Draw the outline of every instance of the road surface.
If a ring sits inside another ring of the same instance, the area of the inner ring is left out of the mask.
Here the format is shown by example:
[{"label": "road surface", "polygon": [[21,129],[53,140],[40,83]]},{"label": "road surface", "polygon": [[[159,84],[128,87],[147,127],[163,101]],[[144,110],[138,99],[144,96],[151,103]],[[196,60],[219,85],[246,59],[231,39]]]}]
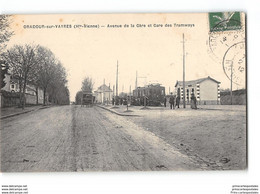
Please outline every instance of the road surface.
[{"label": "road surface", "polygon": [[174,147],[153,133],[139,127],[125,117],[116,115],[106,110],[96,107],[89,108],[77,106],[61,106],[40,110],[10,118],[1,121],[1,172],[23,172],[34,171],[38,172],[63,171],[121,171],[176,170],[201,170],[206,169],[206,165],[181,153]]}]

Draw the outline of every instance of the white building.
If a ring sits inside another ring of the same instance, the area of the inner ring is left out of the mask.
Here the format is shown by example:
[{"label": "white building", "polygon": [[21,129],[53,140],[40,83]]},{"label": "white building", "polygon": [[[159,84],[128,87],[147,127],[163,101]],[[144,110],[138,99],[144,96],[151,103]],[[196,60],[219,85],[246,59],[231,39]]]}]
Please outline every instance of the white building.
[{"label": "white building", "polygon": [[98,103],[105,103],[109,102],[109,104],[112,100],[113,91],[110,89],[111,88],[106,85],[105,84],[101,85],[95,92],[94,90],[95,100]]},{"label": "white building", "polygon": [[[37,103],[37,99],[36,90],[38,93],[38,104],[43,104],[43,100],[44,96],[43,91],[40,87],[36,88],[33,84],[29,83],[26,86],[25,90],[26,98],[26,103],[29,104],[35,104]],[[20,89],[19,88],[18,80],[15,78],[9,73],[7,73],[4,80],[6,84],[2,89],[3,90],[8,91],[6,92],[11,92],[18,93]]]},{"label": "white building", "polygon": [[[220,104],[220,82],[208,76],[208,77],[195,80],[187,81],[185,81],[185,95],[186,103],[190,104],[189,103],[191,98],[192,93],[196,97],[198,104],[204,104],[202,105],[211,104]],[[180,96],[180,102],[183,103],[183,82],[181,81],[177,81],[175,85],[175,89],[176,95]]]}]

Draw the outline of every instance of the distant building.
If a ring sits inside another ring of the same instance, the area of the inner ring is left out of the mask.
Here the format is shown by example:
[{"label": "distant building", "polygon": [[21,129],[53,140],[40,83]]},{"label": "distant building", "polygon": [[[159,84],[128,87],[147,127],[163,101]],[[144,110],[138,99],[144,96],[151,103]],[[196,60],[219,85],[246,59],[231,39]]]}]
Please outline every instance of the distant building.
[{"label": "distant building", "polygon": [[[142,101],[144,96],[147,98],[148,104],[152,106],[157,106],[162,104],[160,103],[163,103],[165,95],[165,87],[164,87],[159,84],[149,84],[149,85],[142,87],[138,87],[134,90],[133,91],[133,95],[136,99],[140,99]],[[142,102],[141,103],[142,105]]]},{"label": "distant building", "polygon": [[164,96],[165,94],[165,87],[164,87],[159,84],[149,84],[149,85],[142,87],[138,87],[134,90],[133,91],[133,96],[135,97],[139,97],[146,96],[155,97]]},{"label": "distant building", "polygon": [[[197,100],[198,104],[204,104],[202,105],[211,104],[220,104],[220,82],[219,82],[209,76],[208,77],[190,81],[185,81],[185,95],[186,103],[190,104],[190,101],[192,93],[194,94]],[[181,103],[183,103],[183,82],[181,81],[177,81],[175,85],[175,91],[176,95],[180,96]]]},{"label": "distant building", "polygon": [[106,85],[104,84],[102,85],[95,91],[94,92],[95,99],[97,103],[102,103],[111,102],[113,95],[112,97],[113,93],[113,91]]},{"label": "distant building", "polygon": [[[43,104],[43,91],[42,89],[38,87],[38,88],[34,85],[32,83],[28,82],[25,89],[26,104],[37,104],[37,97],[36,92],[38,92],[38,104]],[[7,73],[4,80],[6,84],[1,90],[3,90],[7,92],[15,93],[19,93],[20,90],[19,85],[18,79],[17,79],[11,75],[13,74]],[[18,100],[17,102],[16,102],[15,101],[10,99],[10,100],[16,103],[12,103],[14,104],[8,103],[9,104],[4,104],[4,102],[8,102],[7,100],[3,101],[1,98],[1,107],[8,106],[12,106],[17,105]],[[45,97],[48,98],[48,95]]]}]

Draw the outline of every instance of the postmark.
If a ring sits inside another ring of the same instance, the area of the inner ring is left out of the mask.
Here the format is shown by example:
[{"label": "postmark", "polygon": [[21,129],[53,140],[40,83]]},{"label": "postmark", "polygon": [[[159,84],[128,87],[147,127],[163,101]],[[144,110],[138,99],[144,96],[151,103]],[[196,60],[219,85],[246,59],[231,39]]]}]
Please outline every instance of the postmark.
[{"label": "postmark", "polygon": [[[210,32],[209,37],[209,50],[212,55],[218,60],[221,60],[227,49],[234,44],[243,41],[245,41],[245,34],[243,29],[239,29],[241,30],[230,31],[226,31],[222,32],[216,31]],[[239,23],[241,22],[237,21],[235,21]],[[217,25],[216,28],[218,27]]]},{"label": "postmark", "polygon": [[246,46],[244,41],[242,41],[234,44],[228,48],[224,55],[222,63],[223,65],[223,69],[225,73],[229,80],[238,85],[242,85],[245,83],[245,79],[246,75],[245,76],[246,70],[246,55],[245,48]]}]

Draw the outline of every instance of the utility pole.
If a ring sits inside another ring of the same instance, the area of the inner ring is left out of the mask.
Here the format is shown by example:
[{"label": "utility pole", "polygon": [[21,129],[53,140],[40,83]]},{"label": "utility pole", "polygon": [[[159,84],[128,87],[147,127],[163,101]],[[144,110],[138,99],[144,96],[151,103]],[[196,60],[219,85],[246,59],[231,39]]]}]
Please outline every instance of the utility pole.
[{"label": "utility pole", "polygon": [[116,98],[118,95],[118,59],[117,61],[117,67],[116,80]]},{"label": "utility pole", "polygon": [[115,85],[113,85],[113,98],[115,95]]},{"label": "utility pole", "polygon": [[233,60],[231,63],[231,80],[230,78],[231,82],[231,89],[230,94],[231,98],[231,105],[234,103],[232,101],[233,101],[232,97],[233,99],[232,95],[233,83],[232,85],[233,79]]},{"label": "utility pole", "polygon": [[184,32],[183,34],[183,42],[182,40],[183,46],[183,108],[186,108],[186,100],[185,89],[186,91],[185,86],[185,47]]},{"label": "utility pole", "polygon": [[136,70],[136,76],[135,89],[138,87],[138,82],[137,84],[138,75]]},{"label": "utility pole", "polygon": [[103,93],[102,103],[105,104],[105,87],[104,89],[105,85],[105,79],[103,79],[102,93]]},{"label": "utility pole", "polygon": [[111,101],[110,96],[111,96],[110,91],[111,93],[110,84],[109,82],[109,100],[108,98],[109,102]]},{"label": "utility pole", "polygon": [[132,99],[131,94],[131,84],[130,87],[130,92],[129,96],[130,104],[131,106],[131,97]]},{"label": "utility pole", "polygon": [[146,76],[140,77],[138,77],[137,70],[136,72],[136,76],[135,89],[138,87],[138,78],[143,78],[145,79],[145,86],[147,83],[147,77]]}]

